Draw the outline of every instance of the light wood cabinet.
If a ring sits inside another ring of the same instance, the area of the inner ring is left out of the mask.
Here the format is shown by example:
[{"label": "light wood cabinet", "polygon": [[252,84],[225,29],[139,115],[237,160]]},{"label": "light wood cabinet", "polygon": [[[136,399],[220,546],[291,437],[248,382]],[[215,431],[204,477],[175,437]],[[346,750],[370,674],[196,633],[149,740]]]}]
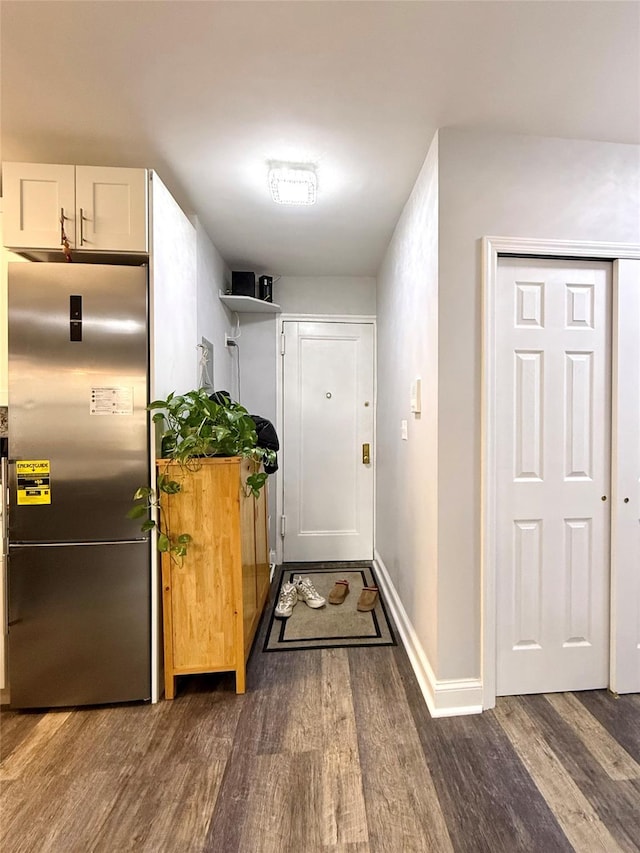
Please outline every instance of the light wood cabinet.
[{"label": "light wood cabinet", "polygon": [[174,534],[189,533],[194,538],[183,561],[162,553],[165,698],[172,699],[175,694],[175,676],[183,674],[225,671],[236,672],[236,693],[245,692],[245,666],[257,627],[268,596],[269,584],[268,539],[265,489],[261,490],[259,499],[245,493],[246,478],[255,468],[249,460],[234,457],[203,459],[197,470],[183,478],[179,466],[166,460],[158,461],[159,471],[181,481],[183,490],[175,495],[162,495],[161,503],[166,525]]},{"label": "light wood cabinet", "polygon": [[4,245],[13,249],[60,249],[62,242],[61,215],[64,219],[64,232],[72,249],[90,251],[148,252],[147,222],[148,178],[146,169],[23,163],[4,163],[3,168],[4,219]]}]

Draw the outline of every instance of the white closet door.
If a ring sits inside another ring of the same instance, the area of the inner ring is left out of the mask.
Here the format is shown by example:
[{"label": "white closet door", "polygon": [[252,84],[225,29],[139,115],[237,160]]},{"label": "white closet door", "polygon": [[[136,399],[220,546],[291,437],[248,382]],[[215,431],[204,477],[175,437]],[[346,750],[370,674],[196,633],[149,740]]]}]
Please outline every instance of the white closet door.
[{"label": "white closet door", "polygon": [[503,695],[598,688],[609,684],[610,498],[610,373],[611,267],[608,263],[506,258],[499,261],[497,303],[497,437],[498,459],[497,508],[497,695]]},{"label": "white closet door", "polygon": [[614,401],[613,422],[614,426],[613,457],[614,488],[612,511],[612,613],[615,621],[612,635],[611,674],[611,688],[618,693],[640,692],[640,261],[622,260],[615,263],[615,271],[617,299],[615,308],[614,339]]}]

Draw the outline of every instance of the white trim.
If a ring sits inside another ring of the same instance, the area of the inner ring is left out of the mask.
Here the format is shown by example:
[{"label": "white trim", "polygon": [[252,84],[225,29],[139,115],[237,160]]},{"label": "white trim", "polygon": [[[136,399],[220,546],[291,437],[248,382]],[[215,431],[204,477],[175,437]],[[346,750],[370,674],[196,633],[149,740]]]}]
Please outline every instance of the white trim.
[{"label": "white trim", "polygon": [[376,324],[376,315],[353,315],[313,314],[291,313],[281,313],[278,318],[278,322],[280,326],[284,322],[324,322],[368,324],[366,323]]},{"label": "white trim", "polygon": [[[150,534],[150,652],[151,678],[151,704],[159,703],[164,687],[164,671],[161,579],[160,564],[156,542],[156,530]],[[148,278],[148,348],[149,354],[148,377],[148,386],[149,402],[156,400],[156,366],[155,353],[156,337],[155,314],[155,271],[153,237],[154,239],[154,179],[158,180],[157,174],[152,169],[148,173],[148,237],[149,255]],[[156,427],[149,415],[149,485],[152,490],[156,490]],[[157,511],[152,508],[151,517],[156,520]]]},{"label": "white trim", "polygon": [[611,542],[611,611],[610,690],[619,694],[638,692],[640,688],[640,632],[638,602],[640,583],[632,549],[625,548],[625,544],[636,537],[640,495],[638,480],[638,454],[637,435],[627,426],[640,416],[640,390],[637,383],[640,360],[640,343],[637,336],[619,335],[625,317],[638,315],[640,307],[640,261],[623,259],[613,263],[612,350]]},{"label": "white trim", "polygon": [[[481,647],[482,706],[485,710],[494,707],[496,700],[496,574],[495,509],[496,487],[495,416],[496,391],[495,340],[495,311],[498,255],[541,256],[598,260],[640,259],[640,244],[586,242],[500,237],[483,237],[482,242],[482,295],[483,299],[481,389]],[[611,627],[612,637],[615,628],[613,621]]]},{"label": "white trim", "polygon": [[[276,331],[276,431],[278,435],[284,438],[283,426],[284,422],[283,375],[284,363],[280,348],[280,343],[284,322],[300,322],[373,324],[374,396],[374,410],[373,414],[374,432],[373,436],[374,446],[373,463],[374,467],[373,524],[373,547],[375,543],[376,518],[375,514],[376,500],[376,447],[377,397],[377,330],[376,317],[372,315],[347,315],[284,313],[277,316]],[[280,519],[282,515],[284,506],[284,482],[282,465],[275,474],[276,506],[276,540],[275,547],[277,564],[283,564],[283,542],[280,532]]]},{"label": "white trim", "polygon": [[374,566],[378,582],[415,674],[431,717],[447,717],[482,713],[482,684],[480,679],[455,679],[437,680],[430,662],[392,582],[380,554],[374,549]]},{"label": "white trim", "polygon": [[[275,347],[276,359],[276,432],[284,444],[283,427],[283,357],[281,353],[281,336],[283,332],[281,320],[281,314],[275,324],[276,343]],[[285,453],[281,450],[278,470],[275,473],[275,493],[276,499],[275,540],[274,547],[276,555],[276,564],[281,565],[283,561],[283,538],[281,534],[281,519],[284,504],[282,462]]]},{"label": "white trim", "polygon": [[543,255],[568,259],[573,258],[582,258],[594,260],[605,259],[640,259],[640,244],[581,241],[566,241],[525,238],[519,237],[515,238],[496,236],[483,237],[482,242],[486,252],[492,255],[504,254],[529,255]]}]

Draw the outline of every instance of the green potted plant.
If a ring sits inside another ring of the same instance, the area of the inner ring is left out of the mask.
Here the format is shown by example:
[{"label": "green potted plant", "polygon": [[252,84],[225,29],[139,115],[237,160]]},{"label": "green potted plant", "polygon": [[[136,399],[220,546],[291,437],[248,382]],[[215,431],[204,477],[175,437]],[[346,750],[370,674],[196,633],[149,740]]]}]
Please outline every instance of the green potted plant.
[{"label": "green potted plant", "polygon": [[[249,458],[257,462],[273,462],[276,453],[257,446],[258,439],[254,421],[246,409],[222,393],[213,401],[205,389],[198,389],[179,395],[171,392],[166,399],[153,401],[148,408],[154,412],[153,421],[162,428],[161,439],[162,457],[178,463],[183,479],[191,471],[197,470],[202,458],[218,456],[229,457],[237,456]],[[187,533],[178,533],[167,529],[159,497],[160,493],[175,494],[182,490],[181,481],[164,474],[159,474],[156,491],[145,485],[138,489],[133,497],[134,505],[127,515],[131,518],[144,518],[141,529],[145,531],[157,530],[157,548],[181,559],[186,555],[192,536]],[[256,498],[268,477],[265,472],[256,471],[246,479],[246,487]],[[156,520],[147,517],[150,508],[156,510]]]}]

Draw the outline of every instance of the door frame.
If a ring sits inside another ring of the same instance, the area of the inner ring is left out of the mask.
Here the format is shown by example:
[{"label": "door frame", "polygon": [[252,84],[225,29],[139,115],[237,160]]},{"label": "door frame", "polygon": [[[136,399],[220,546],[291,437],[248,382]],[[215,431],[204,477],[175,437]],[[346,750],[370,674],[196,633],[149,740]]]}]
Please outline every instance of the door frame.
[{"label": "door frame", "polygon": [[[284,360],[281,346],[285,322],[302,322],[359,324],[369,324],[373,326],[373,376],[374,390],[373,413],[373,531],[372,554],[375,547],[376,515],[376,465],[377,381],[377,338],[376,317],[372,315],[347,315],[284,313],[279,315],[276,325],[276,429],[279,436],[283,436],[284,412]],[[276,565],[283,563],[283,538],[281,534],[280,520],[284,509],[284,483],[283,466],[280,466],[275,475],[276,504],[275,543]]]},{"label": "door frame", "polygon": [[[640,244],[610,243],[586,241],[566,241],[486,236],[482,240],[481,285],[482,291],[481,400],[481,493],[480,498],[481,549],[480,558],[481,580],[481,675],[484,710],[496,705],[497,631],[496,593],[497,588],[496,555],[497,551],[496,522],[497,473],[496,468],[496,295],[499,257],[513,255],[521,257],[573,260],[640,260]],[[612,658],[616,651],[616,610],[611,606],[610,636]],[[612,305],[615,312],[617,287],[616,267],[614,262]],[[612,354],[612,388],[616,387],[616,359],[614,350]],[[611,505],[611,528],[615,525],[617,510],[612,500]],[[615,467],[612,463],[612,494],[615,490]],[[616,671],[616,662],[612,659],[609,674]],[[612,349],[616,339],[614,330]]]}]

